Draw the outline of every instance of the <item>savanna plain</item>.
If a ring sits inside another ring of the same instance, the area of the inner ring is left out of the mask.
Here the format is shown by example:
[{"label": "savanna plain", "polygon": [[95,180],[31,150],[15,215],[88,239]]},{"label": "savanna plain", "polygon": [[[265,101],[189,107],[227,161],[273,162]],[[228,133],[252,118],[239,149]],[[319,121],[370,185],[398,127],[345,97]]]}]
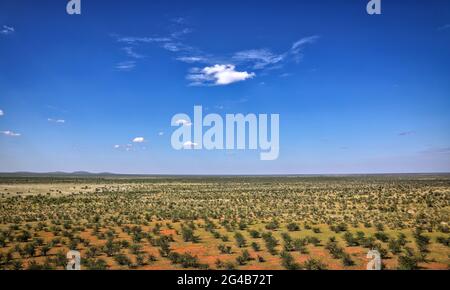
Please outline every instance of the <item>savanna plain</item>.
[{"label": "savanna plain", "polygon": [[0,175],[0,270],[64,270],[67,263],[66,253],[71,249],[81,252],[81,266],[83,270],[130,269],[146,270],[159,269],[240,269],[244,270],[299,269],[317,270],[366,269],[368,251],[374,249],[381,253],[382,269],[449,269],[450,265],[450,175],[427,175],[296,176],[248,177],[225,176],[221,177],[117,176],[112,175],[98,176],[28,176]]}]

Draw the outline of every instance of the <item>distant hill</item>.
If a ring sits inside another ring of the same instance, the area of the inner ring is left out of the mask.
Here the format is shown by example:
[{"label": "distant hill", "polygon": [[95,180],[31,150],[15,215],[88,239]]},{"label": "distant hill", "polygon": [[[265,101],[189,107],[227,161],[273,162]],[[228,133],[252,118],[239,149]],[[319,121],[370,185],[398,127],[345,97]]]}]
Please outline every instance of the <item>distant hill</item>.
[{"label": "distant hill", "polygon": [[63,177],[86,177],[107,176],[128,176],[130,175],[121,174],[117,174],[105,172],[101,173],[93,173],[85,171],[67,172],[62,172],[59,171],[55,172],[47,172],[43,173],[29,172],[18,172],[4,173],[0,173],[0,176],[11,177],[44,177],[48,176]]}]

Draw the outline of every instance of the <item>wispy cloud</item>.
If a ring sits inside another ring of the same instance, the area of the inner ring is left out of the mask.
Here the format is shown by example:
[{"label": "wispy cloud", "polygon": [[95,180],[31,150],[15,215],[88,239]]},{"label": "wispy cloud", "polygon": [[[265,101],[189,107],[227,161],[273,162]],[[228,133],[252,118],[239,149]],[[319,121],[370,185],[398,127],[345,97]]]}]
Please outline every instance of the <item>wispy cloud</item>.
[{"label": "wispy cloud", "polygon": [[216,64],[216,65],[210,67],[206,67],[200,70],[191,70],[191,73],[186,77],[191,81],[191,85],[195,86],[206,85],[226,85],[252,78],[256,75],[253,72],[249,73],[246,71],[236,71],[236,67],[233,64],[221,65]]},{"label": "wispy cloud", "polygon": [[437,28],[439,29],[437,30],[445,30],[450,29],[450,24],[446,24]]},{"label": "wispy cloud", "polygon": [[234,54],[235,55],[231,58],[235,61],[239,63],[243,62],[250,63],[254,69],[263,69],[268,66],[277,64],[281,62],[286,58],[286,54],[273,54],[270,50],[266,49],[253,49],[251,50],[241,51]]},{"label": "wispy cloud", "polygon": [[64,124],[66,121],[62,119],[56,119],[48,118],[48,120],[47,118],[48,122],[60,124]]},{"label": "wispy cloud", "polygon": [[187,22],[185,18],[183,17],[175,17],[177,18],[173,18],[172,17],[171,22],[178,24],[185,24]]},{"label": "wispy cloud", "polygon": [[116,38],[117,42],[121,43],[125,43],[131,45],[136,45],[142,43],[159,43],[171,41],[171,39],[166,37],[122,37],[115,34],[111,35]]},{"label": "wispy cloud", "polygon": [[4,114],[3,110],[0,109],[0,116],[4,116]]},{"label": "wispy cloud", "polygon": [[117,150],[124,150],[128,152],[131,151],[135,151],[132,144],[127,144],[125,145],[114,145],[113,148]]},{"label": "wispy cloud", "polygon": [[297,41],[293,44],[291,49],[289,53],[293,55],[294,59],[297,63],[301,61],[303,58],[303,52],[304,48],[306,45],[315,43],[320,37],[316,35],[312,36],[310,36],[302,38]]},{"label": "wispy cloud", "polygon": [[120,71],[129,71],[133,70],[136,66],[136,62],[134,61],[123,61],[125,62],[121,62],[116,65],[116,69]]},{"label": "wispy cloud", "polygon": [[3,25],[1,29],[0,27],[0,34],[4,35],[8,35],[14,33],[15,31],[14,27],[10,27],[5,25]]},{"label": "wispy cloud", "polygon": [[424,154],[450,154],[450,147],[434,147],[427,149],[419,152],[419,153]]},{"label": "wispy cloud", "polygon": [[20,135],[22,134],[11,131],[0,131],[0,133],[6,136],[13,137],[17,137],[22,136]]},{"label": "wispy cloud", "polygon": [[186,26],[188,21],[182,17],[171,19],[172,25],[168,25],[172,31],[165,36],[134,37],[113,35],[116,39],[118,43],[125,43],[128,45],[122,48],[126,53],[128,57],[134,59],[119,63],[116,67],[119,70],[129,71],[135,68],[137,59],[144,56],[135,52],[136,47],[143,44],[155,44],[173,54],[175,60],[189,64],[200,64],[200,67],[191,67],[188,71],[187,78],[189,85],[194,86],[228,85],[234,83],[250,79],[256,77],[256,72],[247,72],[250,71],[256,71],[271,70],[283,67],[283,64],[287,62],[300,62],[303,57],[303,51],[306,46],[315,42],[320,38],[316,35],[301,38],[293,43],[282,52],[274,52],[267,48],[249,49],[222,55],[215,55],[205,52],[198,48],[187,44],[185,41],[186,36],[194,31],[191,28]]},{"label": "wispy cloud", "polygon": [[187,63],[191,64],[194,63],[206,63],[209,61],[208,58],[207,58],[203,56],[179,56],[181,57],[177,57],[176,60]]},{"label": "wispy cloud", "polygon": [[125,47],[121,48],[125,51],[126,55],[132,58],[138,59],[146,57],[142,55],[137,53],[138,52],[135,52],[134,48],[130,46]]}]

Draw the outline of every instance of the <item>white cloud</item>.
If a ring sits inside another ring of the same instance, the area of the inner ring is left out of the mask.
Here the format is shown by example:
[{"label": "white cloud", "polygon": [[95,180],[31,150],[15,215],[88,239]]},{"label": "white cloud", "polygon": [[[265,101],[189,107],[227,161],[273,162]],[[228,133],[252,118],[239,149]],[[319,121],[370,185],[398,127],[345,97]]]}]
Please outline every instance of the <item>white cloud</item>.
[{"label": "white cloud", "polygon": [[[177,30],[163,37],[124,37],[116,35],[112,35],[118,42],[127,43],[126,47],[122,48],[132,60],[122,62],[116,65],[116,69],[124,71],[131,71],[136,67],[138,59],[144,57],[136,52],[136,47],[142,46],[140,45],[153,43],[173,54],[176,60],[188,64],[201,64],[196,68],[191,68],[186,78],[191,86],[199,86],[228,85],[233,83],[250,79],[256,76],[255,71],[264,71],[282,68],[285,63],[290,62],[294,62],[299,63],[303,57],[303,51],[306,46],[315,42],[320,38],[316,35],[305,37],[298,40],[281,52],[272,52],[269,48],[243,50],[238,52],[219,55],[215,55],[204,52],[201,48],[195,47],[184,41],[183,37],[193,31],[188,27],[184,27],[185,21],[183,18],[176,18],[172,21]],[[241,71],[237,71],[235,67],[239,67]],[[177,27],[182,24],[183,27]]]},{"label": "white cloud", "polygon": [[191,85],[203,85],[207,84],[224,85],[232,84],[233,83],[246,80],[254,77],[256,75],[253,73],[249,73],[246,71],[241,72],[235,70],[235,65],[230,64],[224,65],[217,64],[213,66],[206,67],[201,70],[191,70],[191,74],[189,74],[187,78],[191,81]]},{"label": "white cloud", "polygon": [[66,121],[62,119],[53,119],[49,118],[48,121],[53,123],[64,124]]},{"label": "white cloud", "polygon": [[5,25],[4,24],[0,30],[0,34],[7,35],[14,33],[15,31],[14,27],[10,27]]},{"label": "white cloud", "polygon": [[143,58],[144,58],[144,56],[139,54],[135,52],[133,47],[124,47],[122,48],[129,57],[138,59]]},{"label": "white cloud", "polygon": [[205,62],[207,62],[207,58],[206,58],[202,56],[184,56],[176,58],[179,61],[187,63]]},{"label": "white cloud", "polygon": [[1,131],[0,133],[5,134],[3,135],[13,137],[17,137],[21,136],[21,134],[13,132],[14,131]]},{"label": "white cloud", "polygon": [[315,35],[314,36],[304,37],[297,41],[293,44],[291,49],[290,52],[293,56],[294,59],[297,63],[301,61],[303,57],[302,51],[305,45],[314,43],[315,42],[319,39],[319,36]]},{"label": "white cloud", "polygon": [[189,28],[185,28],[179,31],[173,32],[171,35],[172,38],[177,39],[178,39],[185,35],[193,32],[193,30]]},{"label": "white cloud", "polygon": [[129,71],[134,69],[136,65],[136,62],[134,61],[123,61],[125,62],[121,62],[116,65],[116,69],[123,71]]},{"label": "white cloud", "polygon": [[145,138],[143,137],[137,137],[133,139],[133,143],[141,143],[145,142]]},{"label": "white cloud", "polygon": [[154,43],[167,42],[171,40],[170,38],[162,37],[117,37],[117,41],[127,43],[133,45],[139,43]]},{"label": "white cloud", "polygon": [[3,110],[0,109],[0,116],[4,116],[4,114]]},{"label": "white cloud", "polygon": [[300,52],[301,48],[306,44],[310,44],[313,43],[319,39],[319,36],[315,35],[313,36],[311,36],[302,38],[294,43],[292,46],[291,50],[294,52]]},{"label": "white cloud", "polygon": [[164,131],[163,133],[162,131],[158,133],[158,136],[163,136],[164,135]]},{"label": "white cloud", "polygon": [[450,24],[446,24],[438,28],[438,30],[443,30],[450,29]]},{"label": "white cloud", "polygon": [[114,145],[114,149],[118,149],[122,146],[119,145]]},{"label": "white cloud", "polygon": [[177,52],[183,49],[181,44],[174,43],[170,42],[163,44],[163,48],[171,52]]}]

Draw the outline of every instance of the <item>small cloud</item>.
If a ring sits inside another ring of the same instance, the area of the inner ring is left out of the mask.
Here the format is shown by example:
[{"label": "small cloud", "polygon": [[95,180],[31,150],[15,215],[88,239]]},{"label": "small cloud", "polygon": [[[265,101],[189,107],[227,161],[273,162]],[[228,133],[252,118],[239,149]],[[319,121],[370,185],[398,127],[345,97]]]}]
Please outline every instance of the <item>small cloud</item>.
[{"label": "small cloud", "polygon": [[123,150],[127,152],[134,151],[136,151],[133,146],[132,144],[121,145],[117,144],[113,146],[114,149],[119,150]]},{"label": "small cloud", "polygon": [[116,35],[112,35],[115,37],[116,37],[117,42],[119,42],[126,43],[131,45],[135,45],[139,43],[157,43],[166,42],[171,40],[170,38],[162,37],[120,37]]},{"label": "small cloud", "polygon": [[195,86],[212,84],[215,85],[228,85],[233,83],[242,81],[253,78],[256,75],[253,73],[249,73],[246,71],[236,71],[236,67],[232,64],[222,65],[217,64],[210,67],[206,67],[200,70],[191,70],[191,74],[189,74],[187,78],[191,81],[191,85]]},{"label": "small cloud", "polygon": [[427,149],[419,152],[419,153],[424,154],[450,154],[450,147],[434,147]]},{"label": "small cloud", "polygon": [[292,76],[292,74],[290,73],[284,73],[279,76],[282,78],[286,78]]},{"label": "small cloud", "polygon": [[406,136],[413,135],[417,132],[413,131],[404,131],[406,132],[401,132],[397,135],[402,136]]},{"label": "small cloud", "polygon": [[1,29],[0,27],[0,34],[4,35],[8,35],[14,33],[15,31],[14,27],[10,27],[5,25],[3,25]]},{"label": "small cloud", "polygon": [[183,145],[185,149],[192,149],[197,146],[198,146],[198,144],[191,141],[188,141],[183,144]]},{"label": "small cloud", "polygon": [[193,32],[193,30],[189,28],[185,28],[179,31],[177,31],[171,34],[172,38],[178,39],[179,38],[185,35]]},{"label": "small cloud", "polygon": [[163,48],[171,52],[178,52],[182,50],[183,49],[181,45],[176,43],[168,42],[163,45]]},{"label": "small cloud", "polygon": [[445,24],[445,25],[438,27],[438,30],[442,31],[440,30],[445,30],[450,29],[450,24]]},{"label": "small cloud", "polygon": [[143,58],[144,58],[144,56],[139,54],[135,52],[133,47],[124,47],[122,48],[129,57],[138,59]]},{"label": "small cloud", "polygon": [[143,137],[138,137],[134,138],[132,142],[135,143],[141,143],[145,142],[145,138]]},{"label": "small cloud", "polygon": [[158,136],[163,136],[164,135],[164,131],[163,133],[162,131],[158,133]]},{"label": "small cloud", "polygon": [[182,56],[177,58],[176,59],[176,60],[187,63],[196,63],[201,62],[203,63],[208,61],[208,59],[204,57],[200,56]]},{"label": "small cloud", "polygon": [[60,124],[64,124],[66,121],[62,119],[53,119],[49,118],[48,121],[49,122]]},{"label": "small cloud", "polygon": [[122,71],[129,71],[133,70],[136,66],[136,62],[134,61],[123,61],[125,62],[121,62],[116,65],[116,69]]},{"label": "small cloud", "polygon": [[16,133],[12,131],[0,131],[0,133],[1,133],[6,136],[14,137],[18,137],[22,135],[20,133]]},{"label": "small cloud", "polygon": [[0,116],[4,116],[4,114],[3,110],[0,109]]},{"label": "small cloud", "polygon": [[184,24],[186,23],[186,19],[182,17],[175,17],[177,18],[172,18],[171,21],[177,24]]}]

